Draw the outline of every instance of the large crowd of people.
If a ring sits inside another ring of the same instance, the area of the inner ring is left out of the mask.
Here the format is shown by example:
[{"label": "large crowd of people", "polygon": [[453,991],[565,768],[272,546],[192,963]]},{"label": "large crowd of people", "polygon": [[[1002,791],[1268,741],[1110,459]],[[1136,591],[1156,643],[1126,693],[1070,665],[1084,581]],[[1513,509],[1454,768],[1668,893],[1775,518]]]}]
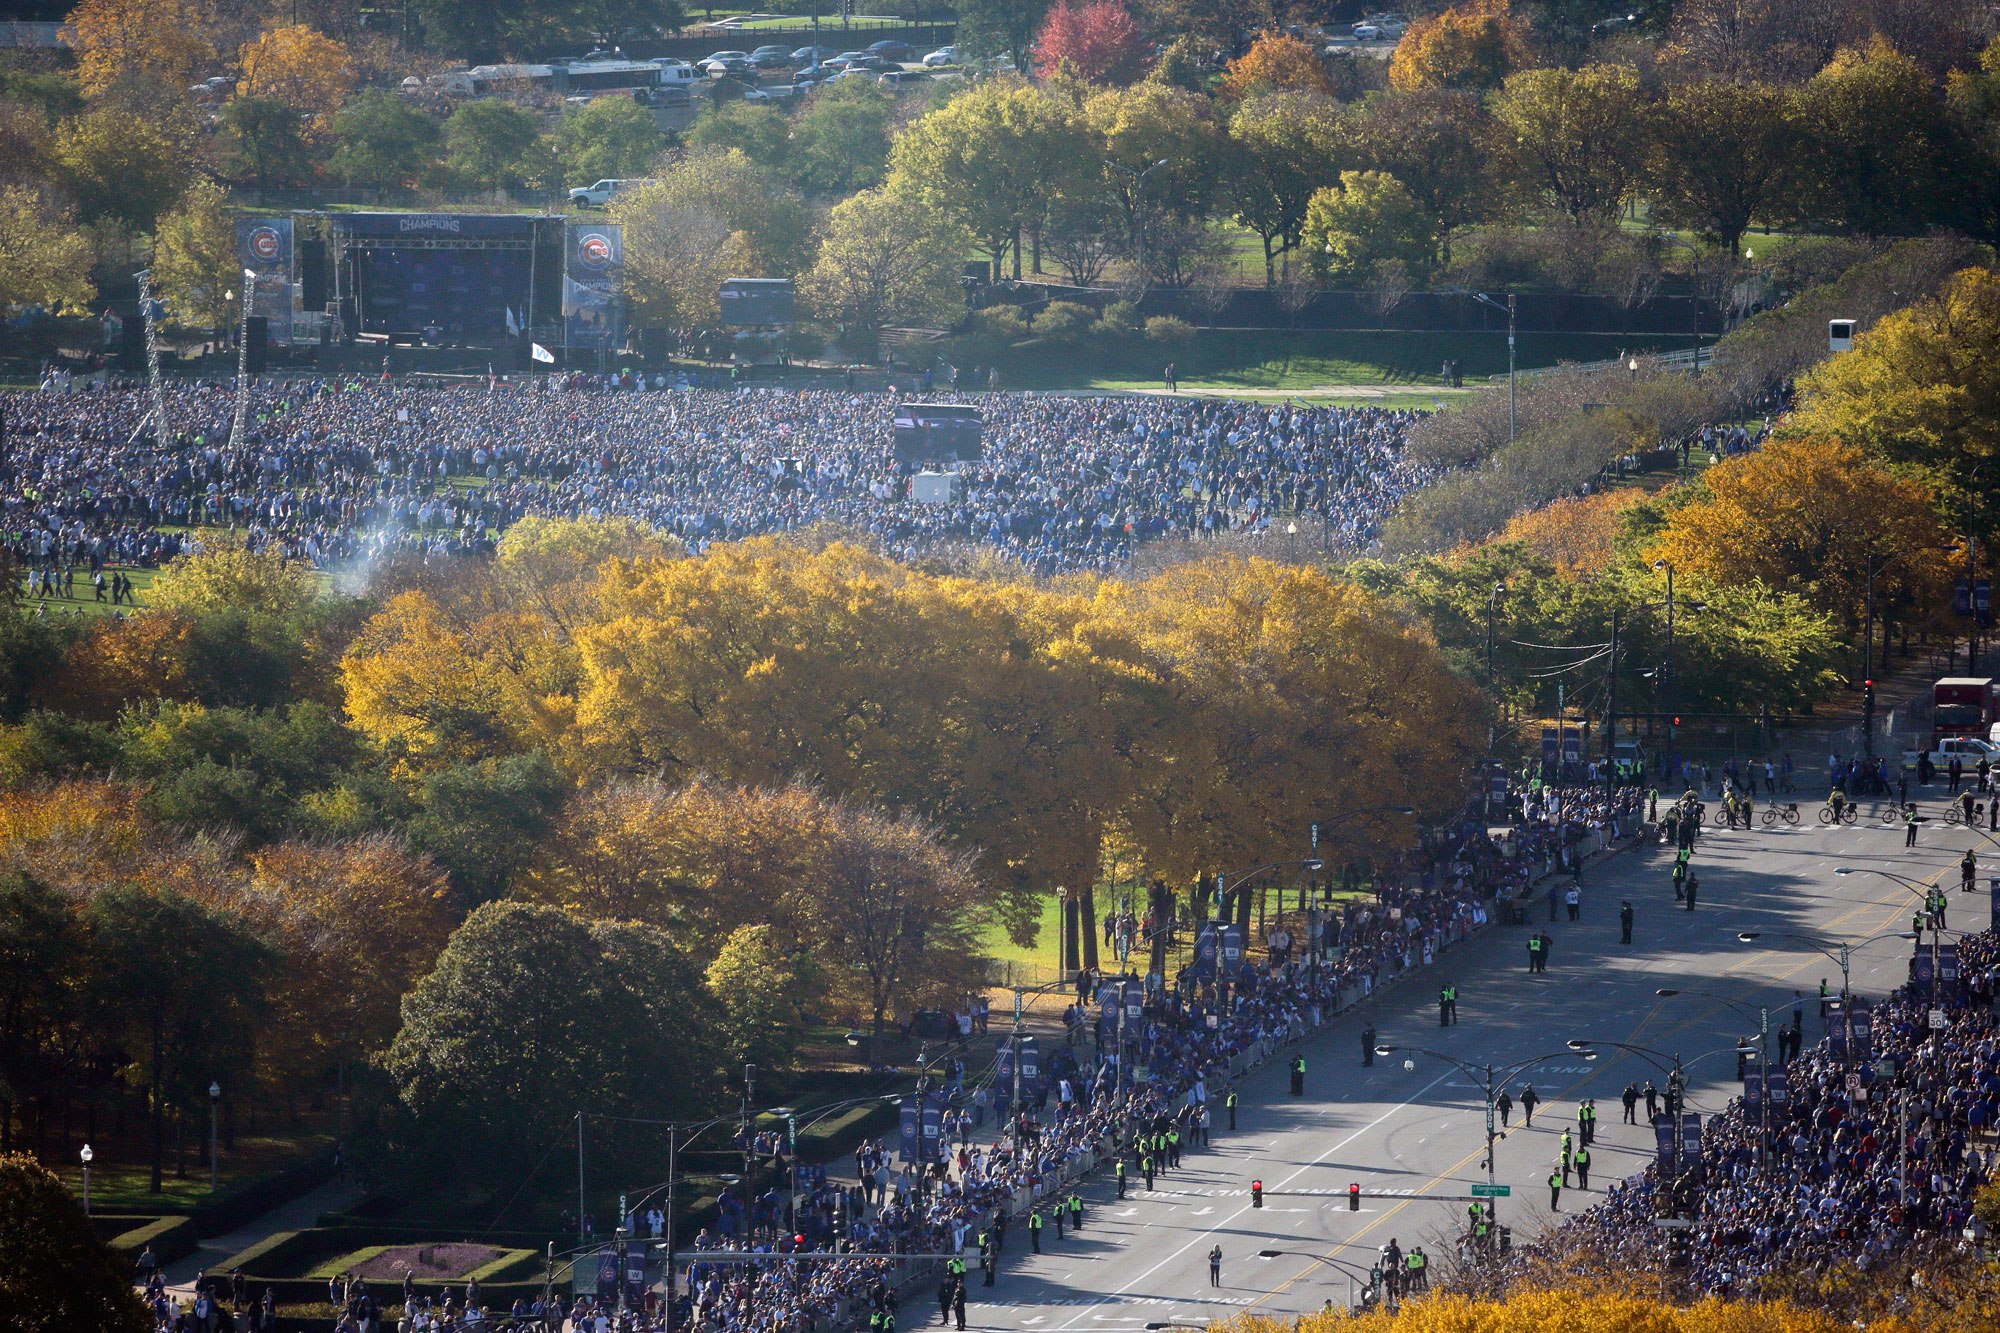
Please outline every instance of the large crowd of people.
[{"label": "large crowd of people", "polygon": [[25,568],[155,564],[181,551],[190,527],[226,526],[331,570],[403,549],[438,555],[480,549],[521,516],[630,516],[676,534],[693,546],[831,521],[869,532],[899,558],[971,542],[996,547],[1042,572],[1119,569],[1143,541],[1261,529],[1294,515],[1325,522],[1329,544],[1365,547],[1400,500],[1435,475],[1403,456],[1413,412],[1368,408],[1314,408],[1179,397],[1099,398],[988,393],[975,398],[985,418],[982,457],[962,465],[963,490],[949,502],[916,501],[891,447],[896,392],[858,389],[617,387],[588,377],[548,378],[527,386],[421,387],[358,380],[300,379],[259,383],[252,391],[242,437],[231,442],[236,390],[225,383],[166,388],[168,431],[145,428],[153,397],[140,385],[7,395],[4,539]]},{"label": "large crowd of people", "polygon": [[[1843,1265],[1876,1270],[1922,1237],[1955,1238],[1972,1218],[1973,1196],[1996,1169],[1991,1133],[2000,1118],[2000,1033],[1992,1011],[2000,985],[2000,943],[1991,931],[1965,935],[1958,942],[1963,993],[1935,1003],[1914,979],[1873,1007],[1870,1059],[1845,1059],[1838,1043],[1826,1039],[1789,1063],[1789,1097],[1764,1108],[1737,1098],[1702,1126],[1700,1163],[1655,1164],[1568,1224],[1572,1236],[1602,1243],[1624,1257],[1645,1251],[1664,1266],[1678,1248],[1698,1289],[1725,1294],[1754,1294],[1768,1277],[1818,1273]],[[1683,1239],[1652,1224],[1671,1210],[1694,1216],[1695,1226]],[[1945,1027],[1930,1027],[1931,1009],[1944,1008]],[[1836,1009],[1825,1021],[1830,1030],[1842,1023]],[[1859,1078],[1859,1095],[1850,1090],[1850,1073]]]},{"label": "large crowd of people", "polygon": [[[1045,1058],[1039,1082],[1019,1106],[1005,1105],[1007,1085],[988,1081],[978,1099],[997,1113],[981,1143],[967,1118],[946,1116],[946,1131],[924,1142],[920,1160],[893,1172],[881,1144],[864,1144],[856,1157],[853,1184],[820,1175],[799,1190],[796,1213],[780,1221],[769,1200],[738,1201],[730,1216],[762,1220],[749,1228],[733,1221],[695,1239],[675,1326],[698,1333],[738,1333],[766,1329],[817,1333],[895,1313],[898,1279],[909,1271],[898,1255],[966,1253],[968,1282],[979,1289],[980,1236],[1002,1247],[1009,1207],[1037,1199],[1045,1213],[1070,1196],[1067,1184],[1087,1163],[1124,1158],[1133,1175],[1170,1172],[1182,1153],[1201,1147],[1232,1067],[1305,1032],[1341,1003],[1436,956],[1486,922],[1492,899],[1514,892],[1543,869],[1539,862],[1503,850],[1476,809],[1373,873],[1364,893],[1323,914],[1321,944],[1254,952],[1232,976],[1191,976],[1147,993],[1139,1022],[1126,1024],[1122,1054],[1129,1071],[1121,1077],[1116,1002],[1118,978],[1097,983],[1094,1027],[1070,1027],[1070,1040]],[[1602,807],[1603,793],[1563,789],[1514,807],[1518,818],[1509,839],[1537,845]],[[781,1254],[794,1252],[797,1236],[811,1258],[793,1262],[704,1260],[701,1251],[745,1248]],[[1637,806],[1638,788],[1620,788],[1609,808],[1628,813]],[[966,1079],[959,1065],[943,1081],[972,1095],[981,1078]],[[639,1327],[664,1329],[664,1311],[654,1310]],[[841,1243],[851,1252],[828,1256]]]}]

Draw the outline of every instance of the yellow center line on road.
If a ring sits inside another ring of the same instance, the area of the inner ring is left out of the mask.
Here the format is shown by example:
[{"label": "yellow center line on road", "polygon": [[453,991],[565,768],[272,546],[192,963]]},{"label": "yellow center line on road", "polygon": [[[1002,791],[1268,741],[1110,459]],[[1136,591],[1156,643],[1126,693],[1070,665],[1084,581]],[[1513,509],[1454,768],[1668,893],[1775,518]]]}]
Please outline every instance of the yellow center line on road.
[{"label": "yellow center line on road", "polygon": [[[1470,1161],[1483,1160],[1485,1149],[1483,1144],[1425,1182],[1417,1195],[1404,1199],[1364,1226],[1347,1240],[1330,1246],[1323,1258],[1332,1260],[1334,1251],[1352,1247],[1414,1203],[1425,1201],[1423,1193],[1454,1178]],[[1902,905],[1896,898],[1890,897],[1859,903],[1821,924],[1821,929],[1836,926],[1864,912],[1889,908],[1891,918],[1901,915]],[[1316,1260],[1278,1286],[1243,1307],[1247,1313],[1279,1296],[1311,1274],[1320,1261]],[[1563,1089],[1555,1100],[1568,1102],[1576,1092],[1633,1052],[1619,1051],[1600,1069],[1594,1069]],[[1639,1044],[1636,1039],[1658,1017],[1668,997],[1662,997],[1629,1029],[1628,1044]],[[1779,957],[1785,950],[1762,950],[1721,971],[1724,977],[1767,957]],[[1663,1029],[1654,1040],[1666,1039],[1702,1021],[1699,1016],[1690,1016]],[[1779,985],[1812,964],[1814,957],[1808,957],[1789,969],[1769,978],[1769,984]],[[1934,886],[1946,871],[1940,868],[1926,883]],[[1899,885],[1900,892],[1913,892]]]}]

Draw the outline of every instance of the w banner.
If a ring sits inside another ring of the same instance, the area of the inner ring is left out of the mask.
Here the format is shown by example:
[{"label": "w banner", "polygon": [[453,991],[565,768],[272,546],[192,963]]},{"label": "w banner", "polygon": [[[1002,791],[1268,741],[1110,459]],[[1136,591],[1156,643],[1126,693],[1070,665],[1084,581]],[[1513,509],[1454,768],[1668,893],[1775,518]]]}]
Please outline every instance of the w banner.
[{"label": "w banner", "polygon": [[[1846,1011],[1832,1013],[1828,1039],[1831,1053],[1842,1062],[1865,1061],[1872,1056],[1872,1003],[1866,999],[1854,997],[1846,1001]],[[1928,954],[1920,956],[1921,965],[1917,978],[1921,984],[1928,984],[1923,968],[1928,968]],[[1848,1039],[1850,1030],[1852,1034],[1852,1050]]]},{"label": "w banner", "polygon": [[1244,929],[1240,926],[1233,923],[1220,927],[1220,953],[1225,975],[1233,976],[1244,959]]},{"label": "w banner", "polygon": [[623,259],[622,227],[616,223],[572,222],[565,228],[565,268],[562,306],[568,346],[573,349],[612,349],[624,341],[624,302],[620,291]]},{"label": "w banner", "polygon": [[1764,1101],[1768,1098],[1772,1111],[1781,1111],[1787,1106],[1789,1099],[1788,1075],[1782,1070],[1765,1071],[1757,1070],[1745,1075],[1743,1098],[1747,1109],[1753,1118],[1759,1114]]},{"label": "w banner", "polygon": [[941,1141],[943,1116],[947,1103],[947,1094],[941,1091],[925,1093],[920,1107],[916,1098],[905,1099],[900,1108],[900,1152],[905,1162],[918,1162],[936,1156]]},{"label": "w banner", "polygon": [[1698,1113],[1686,1112],[1681,1115],[1679,1147],[1682,1165],[1693,1165],[1699,1161],[1701,1146],[1701,1118]]},{"label": "w banner", "polygon": [[268,319],[268,340],[273,344],[290,345],[294,313],[294,244],[293,221],[289,218],[250,217],[237,219],[238,258],[242,268],[254,274],[250,314]]}]

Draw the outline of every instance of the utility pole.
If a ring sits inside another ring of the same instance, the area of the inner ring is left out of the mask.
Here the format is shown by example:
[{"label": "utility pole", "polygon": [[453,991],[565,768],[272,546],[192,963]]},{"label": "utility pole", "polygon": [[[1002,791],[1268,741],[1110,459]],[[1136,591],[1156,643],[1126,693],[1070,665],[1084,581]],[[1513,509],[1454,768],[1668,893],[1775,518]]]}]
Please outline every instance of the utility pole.
[{"label": "utility pole", "polygon": [[1604,731],[1605,751],[1605,779],[1607,803],[1611,800],[1615,790],[1615,744],[1617,720],[1617,685],[1619,613],[1615,606],[1612,612],[1607,679],[1607,713]]},{"label": "utility pole", "polygon": [[584,1115],[580,1110],[576,1113],[577,1131],[577,1178],[578,1194],[577,1223],[579,1244],[583,1242],[586,1236],[585,1211],[584,1136]]}]

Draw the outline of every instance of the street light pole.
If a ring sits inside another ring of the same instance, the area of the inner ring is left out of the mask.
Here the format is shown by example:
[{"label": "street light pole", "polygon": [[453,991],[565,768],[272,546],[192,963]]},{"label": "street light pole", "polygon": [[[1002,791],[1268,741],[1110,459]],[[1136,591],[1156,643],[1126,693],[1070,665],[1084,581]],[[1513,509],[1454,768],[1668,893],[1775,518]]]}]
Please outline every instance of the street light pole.
[{"label": "street light pole", "polygon": [[1495,665],[1496,631],[1497,612],[1500,601],[1508,592],[1508,585],[1503,581],[1495,581],[1489,600],[1486,643],[1486,675],[1490,706],[1493,710],[1493,717],[1489,719],[1488,756],[1492,756],[1495,746],[1499,705],[1497,697]]},{"label": "street light pole", "polygon": [[1514,443],[1517,433],[1516,357],[1517,353],[1517,297],[1510,292],[1504,305],[1483,293],[1465,292],[1475,300],[1492,308],[1505,311],[1508,318],[1508,331],[1507,336],[1509,367],[1508,371],[1509,443]]},{"label": "street light pole", "polygon": [[210,1101],[210,1125],[209,1146],[210,1168],[210,1193],[216,1192],[217,1187],[218,1173],[217,1150],[217,1114],[222,1090],[218,1082],[212,1081],[208,1089]]},{"label": "street light pole", "polygon": [[[1663,709],[1669,716],[1673,717],[1674,701],[1672,674],[1676,631],[1674,566],[1664,558],[1654,561],[1654,569],[1664,571],[1666,577],[1667,643],[1663,673],[1665,678],[1662,683]],[[1672,740],[1672,732],[1670,728],[1668,735]]]},{"label": "street light pole", "polygon": [[81,1147],[80,1156],[82,1171],[82,1194],[84,1210],[87,1216],[91,1213],[90,1181],[91,1164],[94,1158],[94,1151],[87,1142]]}]

